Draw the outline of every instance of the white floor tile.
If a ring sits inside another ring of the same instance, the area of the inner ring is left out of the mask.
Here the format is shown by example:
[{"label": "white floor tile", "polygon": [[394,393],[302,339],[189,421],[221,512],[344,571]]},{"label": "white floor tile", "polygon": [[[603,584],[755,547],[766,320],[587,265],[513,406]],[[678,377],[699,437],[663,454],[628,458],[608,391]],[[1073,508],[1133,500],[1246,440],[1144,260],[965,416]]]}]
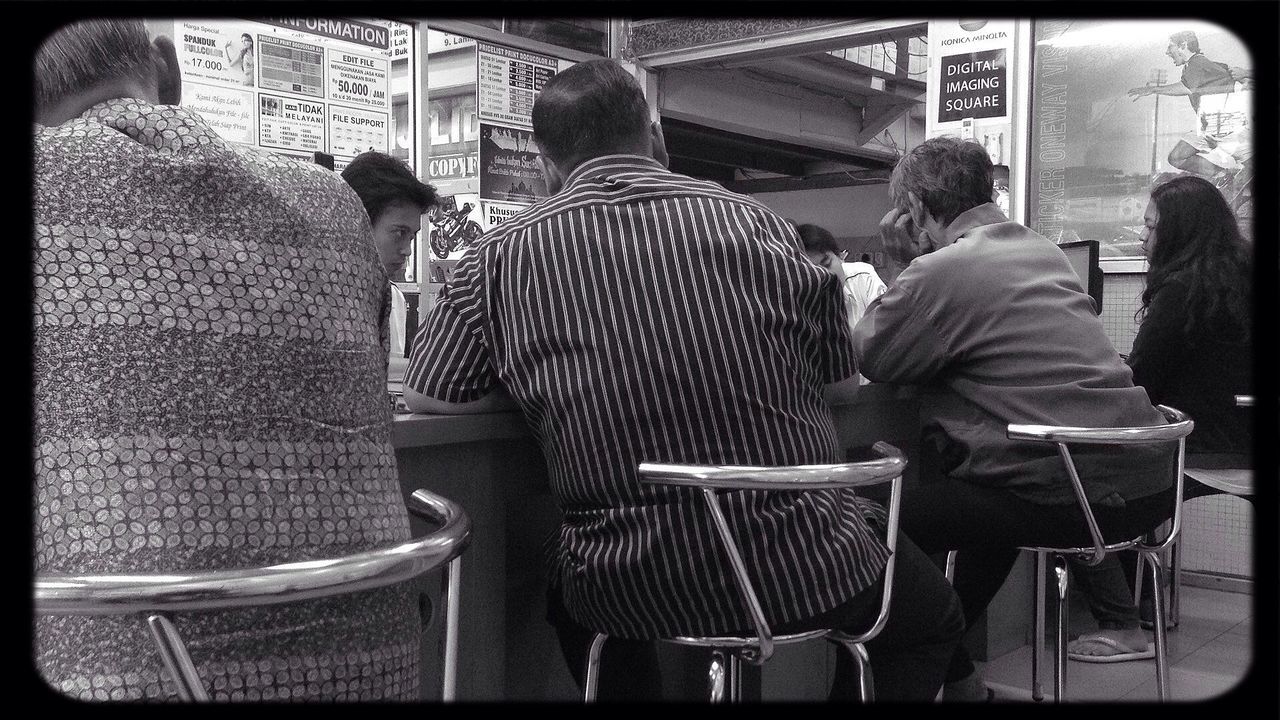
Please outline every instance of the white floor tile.
[{"label": "white floor tile", "polygon": [[[1253,659],[1252,596],[1201,588],[1184,588],[1181,625],[1167,634],[1170,665],[1170,695],[1172,700],[1202,700],[1216,697],[1231,690],[1249,671]],[[1120,663],[1095,663],[1067,662],[1067,702],[1149,702],[1157,699],[1154,660]],[[1012,702],[1031,701],[1030,681],[1031,647],[1024,646],[988,662],[983,669],[985,679],[1002,700]],[[1042,667],[1042,682],[1047,701],[1052,699],[1052,638],[1047,641]],[[1073,611],[1073,626],[1081,630],[1089,626],[1089,619]]]}]

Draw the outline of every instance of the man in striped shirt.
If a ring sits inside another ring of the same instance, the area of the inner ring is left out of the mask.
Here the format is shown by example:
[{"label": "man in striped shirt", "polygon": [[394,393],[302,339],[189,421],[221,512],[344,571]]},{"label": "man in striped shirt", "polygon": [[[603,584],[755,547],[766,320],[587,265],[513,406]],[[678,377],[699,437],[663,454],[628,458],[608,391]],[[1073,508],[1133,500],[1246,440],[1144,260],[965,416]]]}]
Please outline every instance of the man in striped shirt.
[{"label": "man in striped shirt", "polygon": [[[490,231],[462,260],[418,334],[406,377],[406,404],[420,412],[483,412],[518,406],[540,444],[564,521],[549,543],[549,615],[578,682],[591,630],[607,632],[599,697],[657,697],[659,684],[652,645],[645,638],[745,632],[751,627],[705,509],[687,489],[640,486],[636,466],[645,461],[755,465],[831,463],[843,460],[822,390],[856,372],[837,278],[805,259],[795,232],[785,220],[750,198],[668,171],[659,124],[650,122],[640,85],[615,62],[600,60],[578,64],[550,79],[533,106],[533,126],[551,196]],[[723,503],[771,626],[778,632],[824,627],[865,628],[875,616],[888,550],[863,515],[871,506],[848,491],[805,493],[732,492]],[[900,543],[889,625],[870,647],[878,698],[927,700],[934,697],[962,628],[958,603],[936,567],[904,538]],[[846,697],[855,684],[842,656],[832,697]]]}]

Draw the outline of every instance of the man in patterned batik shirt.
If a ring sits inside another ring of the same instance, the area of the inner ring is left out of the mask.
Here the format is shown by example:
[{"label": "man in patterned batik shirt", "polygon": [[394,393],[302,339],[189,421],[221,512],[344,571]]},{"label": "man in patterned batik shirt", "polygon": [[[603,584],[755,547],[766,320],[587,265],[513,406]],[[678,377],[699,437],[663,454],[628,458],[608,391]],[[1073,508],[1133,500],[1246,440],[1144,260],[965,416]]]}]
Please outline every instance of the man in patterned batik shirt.
[{"label": "man in patterned batik shirt", "polygon": [[[60,574],[158,572],[236,568],[343,555],[410,537],[389,434],[390,411],[385,401],[388,290],[360,200],[337,175],[320,167],[229,144],[198,115],[178,105],[181,81],[173,46],[164,38],[151,42],[141,21],[109,20],[78,22],[54,32],[37,51],[34,155],[34,557],[36,572]],[[348,597],[225,613],[178,614],[175,618],[213,700],[416,699],[420,622],[410,590],[391,588]],[[48,686],[78,699],[165,699],[175,694],[139,617],[38,617],[35,630],[36,667]]]}]

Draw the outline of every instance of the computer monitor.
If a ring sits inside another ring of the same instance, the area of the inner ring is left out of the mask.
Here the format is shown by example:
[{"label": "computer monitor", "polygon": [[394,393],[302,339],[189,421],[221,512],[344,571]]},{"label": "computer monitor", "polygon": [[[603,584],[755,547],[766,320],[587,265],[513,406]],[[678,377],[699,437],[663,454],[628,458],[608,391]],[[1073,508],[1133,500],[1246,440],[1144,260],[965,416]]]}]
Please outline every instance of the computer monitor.
[{"label": "computer monitor", "polygon": [[1093,301],[1095,312],[1101,315],[1103,295],[1103,274],[1099,265],[1099,243],[1095,240],[1082,240],[1061,243],[1057,245],[1066,256],[1073,269],[1080,279],[1081,284]]}]

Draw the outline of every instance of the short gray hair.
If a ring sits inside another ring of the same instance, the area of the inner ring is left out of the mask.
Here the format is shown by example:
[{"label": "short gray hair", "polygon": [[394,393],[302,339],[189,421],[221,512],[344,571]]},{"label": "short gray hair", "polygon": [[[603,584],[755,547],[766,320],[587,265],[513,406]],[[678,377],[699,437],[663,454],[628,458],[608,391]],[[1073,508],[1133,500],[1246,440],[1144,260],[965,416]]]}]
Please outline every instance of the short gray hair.
[{"label": "short gray hair", "polygon": [[150,39],[143,21],[122,19],[89,19],[63,26],[47,37],[36,52],[34,67],[34,89],[36,108],[45,108],[102,82],[133,76],[141,77],[155,62]]},{"label": "short gray hair", "polygon": [[945,225],[967,210],[991,201],[993,185],[993,165],[985,149],[977,143],[944,136],[927,140],[909,151],[896,165],[890,180],[890,192],[896,206],[906,209],[908,192],[915,194],[928,212]]}]

